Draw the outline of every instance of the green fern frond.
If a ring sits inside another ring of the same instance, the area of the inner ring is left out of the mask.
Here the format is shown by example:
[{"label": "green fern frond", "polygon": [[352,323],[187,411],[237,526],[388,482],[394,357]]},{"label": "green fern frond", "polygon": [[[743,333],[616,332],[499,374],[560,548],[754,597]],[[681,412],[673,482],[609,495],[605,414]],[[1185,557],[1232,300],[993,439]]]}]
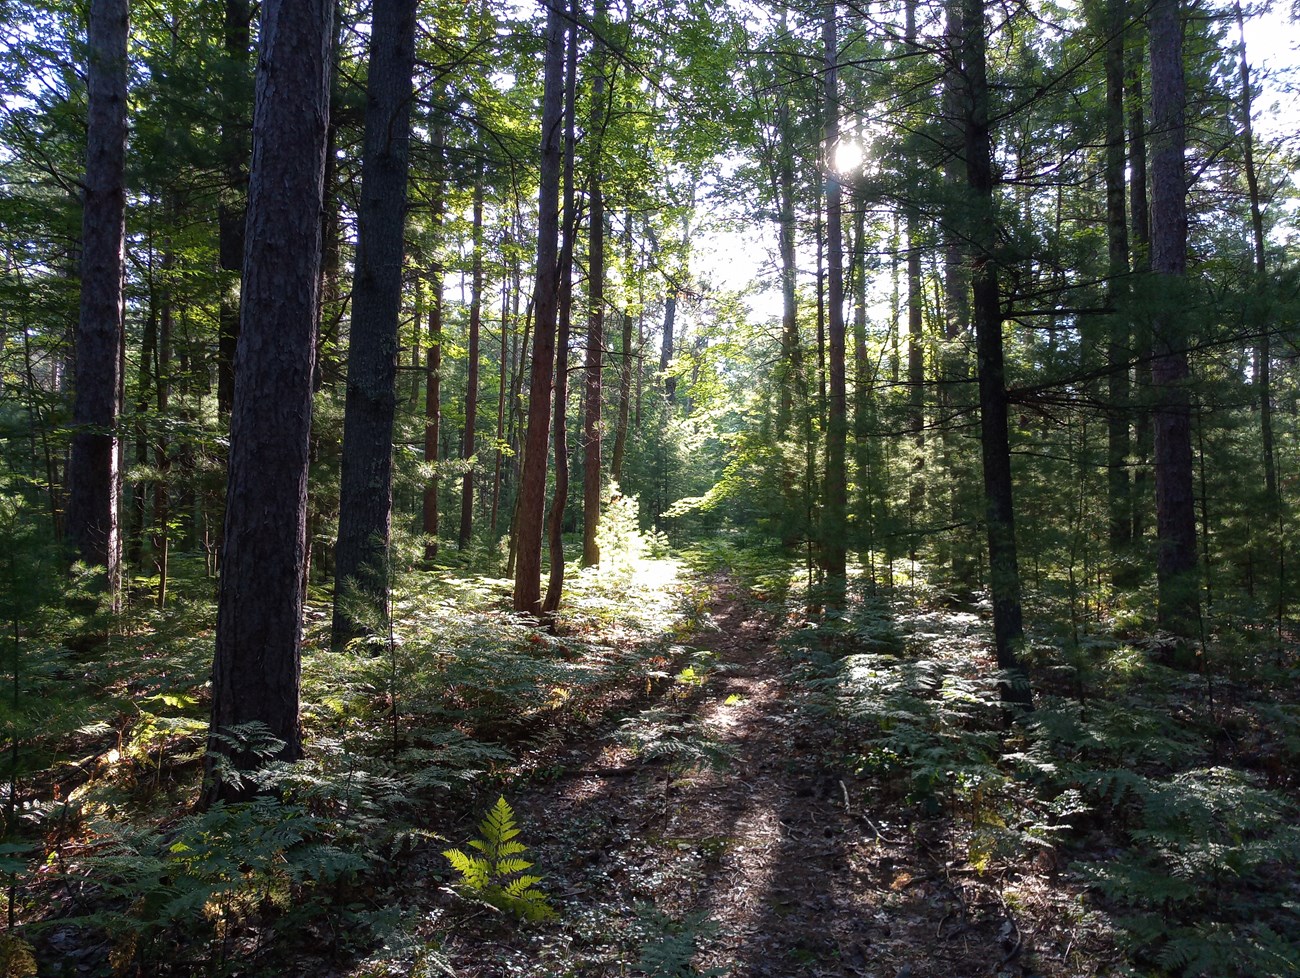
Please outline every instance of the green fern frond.
[{"label": "green fern frond", "polygon": [[502,796],[479,824],[480,838],[468,840],[467,845],[483,855],[469,855],[458,849],[447,849],[442,853],[461,876],[460,885],[462,890],[524,920],[539,921],[551,918],[555,914],[544,893],[536,888],[542,877],[524,874],[534,864],[521,857],[527,848],[516,840],[520,833],[512,810]]}]

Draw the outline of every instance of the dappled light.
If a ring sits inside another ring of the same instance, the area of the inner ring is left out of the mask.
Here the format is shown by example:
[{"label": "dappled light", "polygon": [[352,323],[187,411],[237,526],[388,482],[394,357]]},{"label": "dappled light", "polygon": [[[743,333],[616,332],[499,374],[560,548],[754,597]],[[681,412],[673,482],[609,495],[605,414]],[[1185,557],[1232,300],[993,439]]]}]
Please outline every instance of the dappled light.
[{"label": "dappled light", "polygon": [[1300,194],[1293,8],[1066,2],[690,3],[224,0],[220,3],[8,0],[0,78],[0,978],[1296,978],[1300,973]]}]

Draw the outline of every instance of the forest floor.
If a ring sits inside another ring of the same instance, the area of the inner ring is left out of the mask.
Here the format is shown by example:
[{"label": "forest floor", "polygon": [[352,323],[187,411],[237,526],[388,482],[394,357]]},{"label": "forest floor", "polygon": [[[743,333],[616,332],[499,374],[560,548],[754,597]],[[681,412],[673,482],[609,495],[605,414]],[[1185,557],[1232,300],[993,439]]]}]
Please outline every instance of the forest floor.
[{"label": "forest floor", "polygon": [[[1034,863],[970,865],[970,830],[958,814],[908,802],[839,761],[836,721],[806,707],[808,688],[795,679],[790,656],[777,641],[790,624],[721,579],[709,609],[712,625],[675,650],[692,661],[683,678],[641,701],[631,713],[599,724],[582,739],[555,746],[534,760],[535,778],[511,796],[525,842],[560,917],[533,929],[479,918],[482,928],[458,926],[443,948],[456,975],[728,975],[738,978],[841,976],[920,978],[1097,974],[1117,958],[1107,934],[1080,912],[1080,890],[1058,874],[1048,849]],[[947,655],[987,658],[986,624],[970,612],[911,609],[896,621],[906,643],[916,648],[944,642]]]}]

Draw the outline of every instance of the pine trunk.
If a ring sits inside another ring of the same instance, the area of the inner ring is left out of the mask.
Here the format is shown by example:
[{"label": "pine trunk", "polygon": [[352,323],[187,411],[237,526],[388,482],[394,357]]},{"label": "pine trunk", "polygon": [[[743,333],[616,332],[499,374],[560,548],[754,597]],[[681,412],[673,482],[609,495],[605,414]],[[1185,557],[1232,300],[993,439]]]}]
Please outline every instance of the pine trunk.
[{"label": "pine trunk", "polygon": [[123,278],[125,219],[125,154],[127,134],[127,64],[128,0],[91,0],[87,75],[88,99],[86,167],[83,203],[80,312],[76,331],[73,430],[67,474],[69,489],[66,531],[78,559],[106,572],[106,584],[116,604],[120,583],[121,548],[119,518],[121,476],[117,427],[121,405],[124,311]]},{"label": "pine trunk", "polygon": [[332,641],[336,649],[355,636],[383,628],[387,621],[388,552],[391,533],[393,434],[397,398],[396,379],[403,277],[404,234],[416,13],[416,0],[374,0],[371,32],[361,189],[348,356],[340,489],[339,529],[335,557],[335,587]]},{"label": "pine trunk", "polygon": [[[269,758],[294,761],[302,752],[298,712],[301,632],[306,552],[307,483],[312,406],[312,382],[321,250],[321,214],[329,97],[332,3],[327,0],[263,0],[257,77],[241,326],[232,409],[223,567],[220,581],[205,803],[245,799],[258,790],[255,784],[230,772],[252,772]],[[260,745],[264,734],[275,738],[279,745]]]},{"label": "pine trunk", "polygon": [[558,0],[549,0],[546,34],[546,51],[541,139],[537,264],[534,298],[535,317],[527,426],[519,488],[513,604],[515,610],[541,617],[540,565],[555,355],[558,290],[559,191],[561,166],[561,132],[564,103],[564,81],[565,19]]}]

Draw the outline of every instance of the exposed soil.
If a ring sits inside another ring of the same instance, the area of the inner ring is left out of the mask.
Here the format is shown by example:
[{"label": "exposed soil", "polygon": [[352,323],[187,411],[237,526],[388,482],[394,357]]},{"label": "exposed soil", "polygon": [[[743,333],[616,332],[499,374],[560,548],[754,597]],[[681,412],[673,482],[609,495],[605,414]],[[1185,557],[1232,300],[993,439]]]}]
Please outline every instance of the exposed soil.
[{"label": "exposed soil", "polygon": [[[1034,865],[970,867],[960,813],[919,811],[868,780],[837,769],[836,734],[828,722],[800,708],[803,695],[777,642],[782,623],[723,584],[711,610],[717,628],[691,638],[689,645],[717,656],[701,683],[672,683],[645,707],[730,760],[716,767],[648,757],[609,737],[611,729],[559,750],[549,779],[513,796],[523,834],[563,920],[534,930],[501,926],[499,939],[485,943],[463,931],[446,946],[457,975],[616,975],[644,973],[637,965],[657,930],[694,943],[694,968],[735,977],[870,976],[874,978],[931,978],[1059,976],[1099,973],[1112,953],[1081,920],[1079,895],[1056,877],[1048,853]],[[908,644],[961,640],[973,655],[985,655],[983,626],[973,614],[930,612],[899,623]]]}]

